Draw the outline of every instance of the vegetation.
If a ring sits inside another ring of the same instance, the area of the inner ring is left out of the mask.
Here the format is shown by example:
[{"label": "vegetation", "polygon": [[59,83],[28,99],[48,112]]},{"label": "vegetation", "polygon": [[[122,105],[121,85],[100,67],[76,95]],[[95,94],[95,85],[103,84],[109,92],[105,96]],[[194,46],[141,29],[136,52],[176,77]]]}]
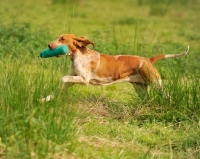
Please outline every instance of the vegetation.
[{"label": "vegetation", "polygon": [[[104,158],[114,159],[143,158],[183,158],[187,159],[200,158],[200,68],[199,64],[200,56],[200,48],[199,44],[200,34],[199,8],[200,4],[199,0],[167,0],[163,2],[156,0],[149,1],[141,0],[109,0],[105,1],[79,0],[72,1],[68,0],[36,1],[8,0],[1,2],[0,19],[0,90],[1,94],[0,101],[0,158],[81,158],[93,158],[97,159]],[[73,33],[79,36],[85,36],[95,43],[95,50],[108,54],[131,54],[148,57],[158,54],[169,53],[180,53],[190,45],[190,50],[187,56],[157,62],[156,67],[162,75],[165,88],[172,98],[171,102],[165,99],[161,93],[150,91],[149,96],[143,100],[138,97],[129,83],[122,83],[104,87],[100,87],[76,85],[65,91],[50,102],[40,104],[37,99],[46,96],[58,86],[60,78],[67,73],[70,62],[69,57],[41,59],[37,57],[40,51],[46,48],[48,43],[58,37],[62,33]]]}]

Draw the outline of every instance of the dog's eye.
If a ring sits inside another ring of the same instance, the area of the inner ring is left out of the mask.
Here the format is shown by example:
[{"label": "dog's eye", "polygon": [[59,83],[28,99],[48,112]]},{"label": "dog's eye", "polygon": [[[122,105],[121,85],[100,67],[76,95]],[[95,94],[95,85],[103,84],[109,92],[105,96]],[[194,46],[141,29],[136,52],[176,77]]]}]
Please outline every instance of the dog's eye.
[{"label": "dog's eye", "polygon": [[60,41],[64,41],[65,40],[62,36],[60,39]]}]

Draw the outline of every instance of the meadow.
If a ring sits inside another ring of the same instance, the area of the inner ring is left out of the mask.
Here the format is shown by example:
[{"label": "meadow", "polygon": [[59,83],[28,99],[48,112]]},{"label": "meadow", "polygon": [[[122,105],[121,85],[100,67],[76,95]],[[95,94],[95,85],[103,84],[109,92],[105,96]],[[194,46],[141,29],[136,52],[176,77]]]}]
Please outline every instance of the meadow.
[{"label": "meadow", "polygon": [[[5,159],[36,159],[86,159],[90,158],[99,159],[152,159],[195,159],[200,158],[200,34],[200,0],[167,0],[163,1],[155,0],[108,0],[104,1],[98,0],[38,0],[32,1],[10,0],[0,2],[0,112],[0,158]],[[47,48],[47,44],[63,33],[73,33],[77,36],[85,36],[96,44],[94,49],[105,54],[129,54],[150,57],[159,54],[172,54],[184,52],[189,44],[190,46],[189,53],[183,57],[160,61],[155,64],[162,76],[165,89],[172,97],[171,101],[165,98],[162,93],[150,90],[148,97],[141,99],[135,94],[134,89],[129,83],[122,83],[104,87],[100,87],[76,85],[64,91],[53,100],[45,103],[39,103],[37,99],[44,97],[57,88],[62,76],[67,74],[70,63],[69,57],[40,59],[38,55],[43,49]]]}]

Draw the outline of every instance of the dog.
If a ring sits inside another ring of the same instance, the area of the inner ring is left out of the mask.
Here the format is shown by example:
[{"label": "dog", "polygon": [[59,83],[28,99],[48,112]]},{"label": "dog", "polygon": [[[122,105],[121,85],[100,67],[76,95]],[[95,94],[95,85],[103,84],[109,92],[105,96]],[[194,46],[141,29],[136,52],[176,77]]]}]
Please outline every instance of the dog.
[{"label": "dog", "polygon": [[[68,46],[69,50],[66,55],[70,56],[72,63],[67,76],[63,76],[61,80],[61,84],[59,85],[58,89],[46,97],[41,99],[42,102],[50,100],[55,97],[55,92],[59,92],[65,88],[68,88],[75,84],[82,84],[86,85],[90,84],[94,85],[103,86],[121,82],[130,82],[134,87],[136,92],[142,97],[148,92],[148,86],[151,84],[156,88],[163,90],[162,81],[161,76],[157,70],[153,65],[156,61],[164,59],[178,57],[183,56],[187,54],[189,50],[189,45],[186,51],[180,54],[163,54],[148,58],[138,56],[130,55],[110,55],[102,54],[98,52],[87,47],[90,44],[94,46],[93,42],[84,37],[77,37],[73,34],[61,34],[56,40],[49,43],[48,45],[49,49],[54,49],[59,46],[64,44]],[[56,57],[63,56],[60,55]]]}]

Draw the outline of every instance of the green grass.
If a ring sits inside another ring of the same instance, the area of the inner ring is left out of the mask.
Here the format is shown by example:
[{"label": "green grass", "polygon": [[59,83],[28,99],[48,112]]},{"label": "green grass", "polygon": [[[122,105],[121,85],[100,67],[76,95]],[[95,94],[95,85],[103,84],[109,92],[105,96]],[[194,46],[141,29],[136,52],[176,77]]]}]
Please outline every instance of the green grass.
[{"label": "green grass", "polygon": [[[67,0],[51,1],[8,1],[1,2],[0,19],[0,147],[0,158],[96,158],[120,159],[137,158],[200,158],[200,71],[199,63],[200,57],[199,53],[200,49],[199,45],[200,33],[198,32],[200,24],[199,20],[200,4],[197,0],[177,1],[168,0],[164,2],[154,0],[149,2],[143,0],[105,1],[84,1],[80,0],[72,1]],[[41,50],[47,47],[48,43],[56,38],[62,33],[74,33],[78,36],[85,36],[95,43],[95,50],[109,54],[130,54],[150,57],[157,54],[168,53],[182,53],[190,44],[190,50],[187,56],[179,58],[160,61],[155,64],[164,79],[164,87],[171,97],[171,101],[165,98],[162,93],[151,90],[147,98],[141,99],[136,95],[132,86],[128,83],[122,83],[104,87],[100,87],[75,85],[48,103],[39,103],[37,99],[46,96],[58,86],[61,77],[66,74],[71,62],[68,57],[41,59],[37,57]]]}]

